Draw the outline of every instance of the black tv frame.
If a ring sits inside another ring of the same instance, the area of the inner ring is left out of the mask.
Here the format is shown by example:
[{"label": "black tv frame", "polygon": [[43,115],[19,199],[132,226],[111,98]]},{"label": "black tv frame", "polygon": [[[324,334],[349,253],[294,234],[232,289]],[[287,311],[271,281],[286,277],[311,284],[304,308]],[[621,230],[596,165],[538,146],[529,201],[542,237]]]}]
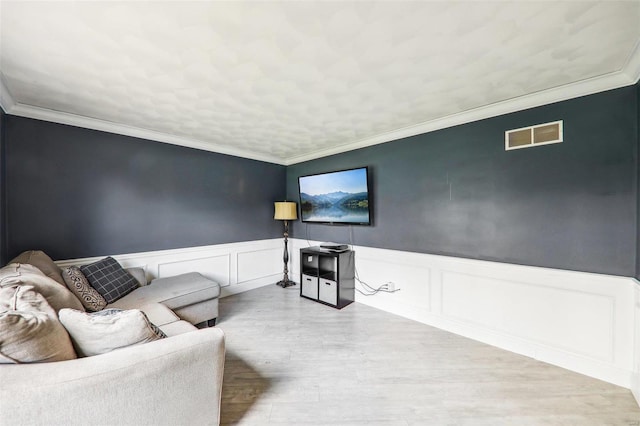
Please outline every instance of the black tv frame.
[{"label": "black tv frame", "polygon": [[[303,223],[308,224],[339,225],[373,226],[372,193],[370,166],[362,166],[360,167],[356,167],[345,169],[328,171],[328,172],[315,173],[298,177],[298,190],[300,210],[300,218]],[[331,174],[351,171],[364,169],[366,173],[366,183],[368,203],[367,209],[368,211],[368,222],[356,222],[334,221],[306,220],[304,218],[300,181],[304,178]]]}]

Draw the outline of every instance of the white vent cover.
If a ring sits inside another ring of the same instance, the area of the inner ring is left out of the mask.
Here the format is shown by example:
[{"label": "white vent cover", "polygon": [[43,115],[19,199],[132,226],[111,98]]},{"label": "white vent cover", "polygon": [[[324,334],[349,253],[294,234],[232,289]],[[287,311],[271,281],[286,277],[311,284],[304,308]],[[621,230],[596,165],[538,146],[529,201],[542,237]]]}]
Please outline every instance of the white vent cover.
[{"label": "white vent cover", "polygon": [[505,150],[510,150],[530,147],[533,146],[559,143],[563,141],[563,120],[551,122],[528,127],[505,131]]}]

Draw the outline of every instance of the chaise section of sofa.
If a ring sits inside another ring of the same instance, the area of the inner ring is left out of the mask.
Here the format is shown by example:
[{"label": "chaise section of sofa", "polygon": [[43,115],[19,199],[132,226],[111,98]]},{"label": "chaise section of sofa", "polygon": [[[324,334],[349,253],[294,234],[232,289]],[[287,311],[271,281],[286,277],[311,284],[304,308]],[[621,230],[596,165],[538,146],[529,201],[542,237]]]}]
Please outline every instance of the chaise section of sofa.
[{"label": "chaise section of sofa", "polygon": [[160,303],[171,309],[181,319],[194,324],[202,323],[209,321],[214,324],[218,314],[218,300],[220,293],[220,285],[197,272],[193,272],[170,277],[155,279],[149,285],[144,285],[106,307],[113,308],[126,309],[137,308],[152,303]]}]

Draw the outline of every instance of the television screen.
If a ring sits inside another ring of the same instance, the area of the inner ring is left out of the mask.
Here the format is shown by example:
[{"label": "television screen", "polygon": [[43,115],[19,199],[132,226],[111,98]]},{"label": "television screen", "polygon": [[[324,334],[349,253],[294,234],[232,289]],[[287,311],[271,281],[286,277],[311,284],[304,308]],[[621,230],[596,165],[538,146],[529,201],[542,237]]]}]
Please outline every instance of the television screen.
[{"label": "television screen", "polygon": [[367,167],[299,177],[299,185],[302,222],[314,223],[337,224],[371,225],[371,215],[369,202],[368,171]]}]

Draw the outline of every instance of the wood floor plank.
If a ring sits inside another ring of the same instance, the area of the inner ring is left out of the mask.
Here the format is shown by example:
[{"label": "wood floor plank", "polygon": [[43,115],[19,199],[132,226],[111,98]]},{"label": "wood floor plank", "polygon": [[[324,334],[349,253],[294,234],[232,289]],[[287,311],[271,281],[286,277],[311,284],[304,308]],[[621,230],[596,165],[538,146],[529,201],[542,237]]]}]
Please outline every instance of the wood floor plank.
[{"label": "wood floor plank", "polygon": [[284,289],[273,285],[221,299],[219,325],[226,333],[227,354],[222,399],[222,425],[339,425],[343,426],[484,425],[599,425],[640,426],[640,410],[629,390],[459,336],[357,303],[338,310],[300,298],[297,289]]}]

